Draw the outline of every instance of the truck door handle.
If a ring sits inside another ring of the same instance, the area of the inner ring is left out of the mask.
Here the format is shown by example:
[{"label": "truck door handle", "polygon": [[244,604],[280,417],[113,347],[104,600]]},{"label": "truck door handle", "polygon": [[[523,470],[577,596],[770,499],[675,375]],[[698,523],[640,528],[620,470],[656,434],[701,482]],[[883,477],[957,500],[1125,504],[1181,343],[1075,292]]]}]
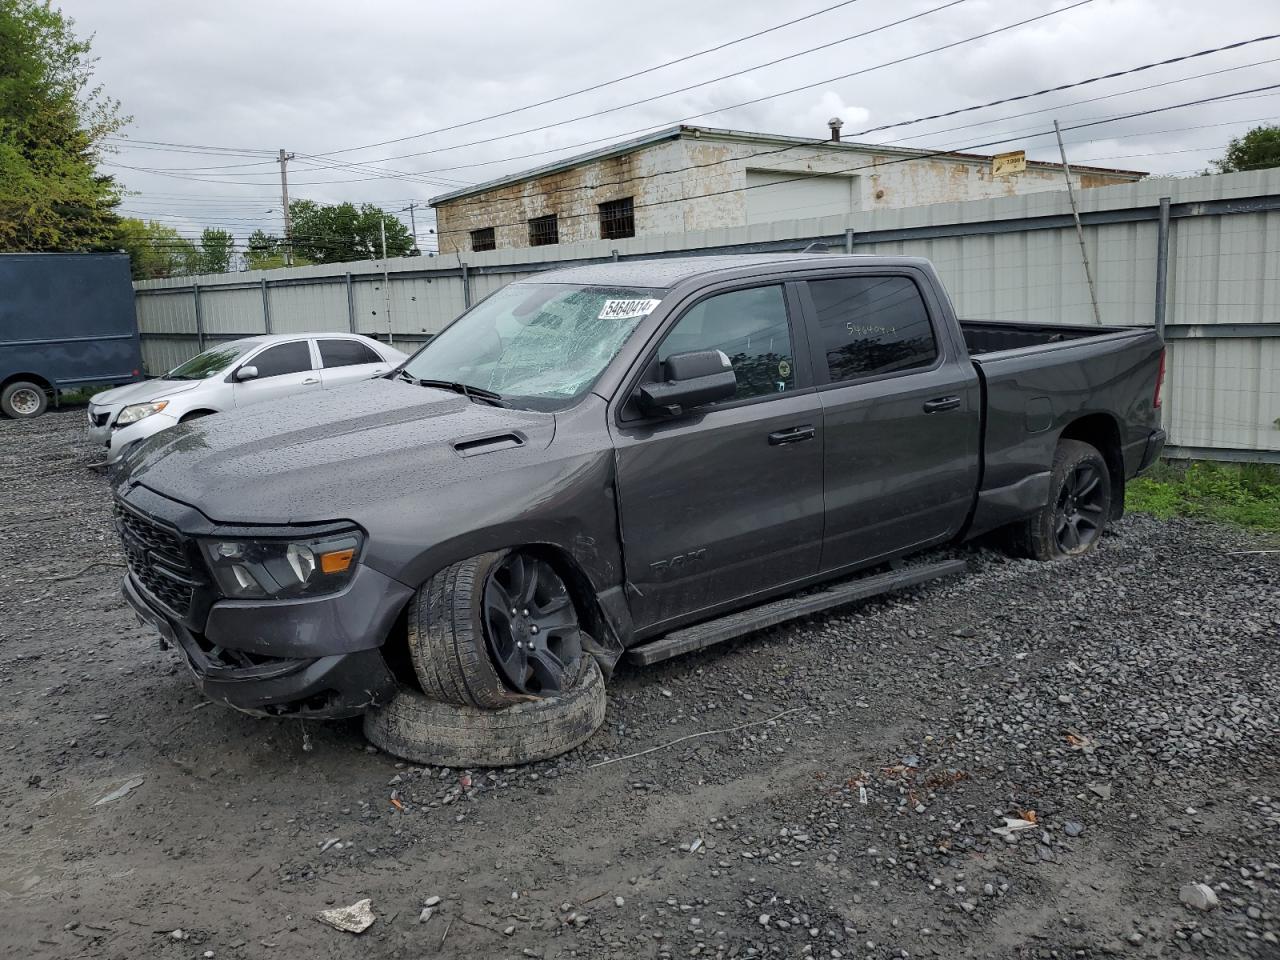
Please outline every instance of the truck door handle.
[{"label": "truck door handle", "polygon": [[948,397],[938,398],[927,401],[923,404],[923,409],[925,413],[933,413],[960,408],[961,402],[959,397]]},{"label": "truck door handle", "polygon": [[773,432],[768,435],[768,441],[770,445],[779,445],[798,442],[814,438],[816,429],[811,425],[804,425]]}]

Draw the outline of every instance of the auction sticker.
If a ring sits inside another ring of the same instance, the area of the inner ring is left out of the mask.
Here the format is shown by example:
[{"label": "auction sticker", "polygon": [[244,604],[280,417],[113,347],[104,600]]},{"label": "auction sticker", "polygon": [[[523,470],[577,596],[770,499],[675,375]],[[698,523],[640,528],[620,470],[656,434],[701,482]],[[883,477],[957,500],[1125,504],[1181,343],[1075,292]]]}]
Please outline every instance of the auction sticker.
[{"label": "auction sticker", "polygon": [[661,300],[648,298],[638,299],[617,299],[605,301],[599,314],[599,319],[628,319],[646,316],[652,312],[659,304]]}]

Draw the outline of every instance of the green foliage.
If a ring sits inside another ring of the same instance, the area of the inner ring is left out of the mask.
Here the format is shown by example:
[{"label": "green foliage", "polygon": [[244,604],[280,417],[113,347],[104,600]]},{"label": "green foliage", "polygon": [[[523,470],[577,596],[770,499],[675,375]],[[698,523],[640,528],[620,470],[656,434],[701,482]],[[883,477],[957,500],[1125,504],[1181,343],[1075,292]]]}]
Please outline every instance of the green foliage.
[{"label": "green foliage", "polygon": [[189,273],[199,258],[199,253],[194,243],[180,236],[175,228],[156,222],[146,222],[133,218],[124,218],[117,223],[111,245],[129,254],[133,279],[157,279]]},{"label": "green foliage", "polygon": [[[276,236],[268,234],[258,228],[250,234],[245,255],[249,269],[272,269],[286,266],[282,243]],[[313,262],[308,258],[301,256],[295,251],[292,264],[299,266],[309,265]]]},{"label": "green foliage", "polygon": [[358,208],[353,204],[322,205],[310,200],[300,200],[289,203],[295,254],[315,263],[330,263],[381,258],[382,252],[380,224],[385,224],[387,257],[408,256],[413,248],[413,241],[408,229],[399,219],[372,204],[363,204]]},{"label": "green foliage", "polygon": [[40,0],[0,0],[0,250],[69,251],[109,247],[118,221],[113,209],[121,202],[115,180],[96,172],[105,137],[118,131],[128,120],[119,114],[119,105],[93,84],[89,41],[76,38],[71,29],[74,22]]},{"label": "green foliage", "polygon": [[1280,166],[1280,126],[1257,126],[1250,130],[1242,137],[1231,139],[1222,158],[1210,162],[1217,173],[1226,173],[1260,169]]},{"label": "green foliage", "polygon": [[208,273],[226,273],[232,270],[235,243],[231,234],[225,230],[205,228],[202,233],[199,252],[200,256],[199,272]]},{"label": "green foliage", "polygon": [[1149,473],[1129,482],[1126,493],[1126,506],[1130,511],[1149,513],[1161,518],[1180,516],[1205,518],[1261,530],[1280,531],[1280,469],[1259,464],[1235,465],[1193,461],[1188,467],[1162,463]]}]

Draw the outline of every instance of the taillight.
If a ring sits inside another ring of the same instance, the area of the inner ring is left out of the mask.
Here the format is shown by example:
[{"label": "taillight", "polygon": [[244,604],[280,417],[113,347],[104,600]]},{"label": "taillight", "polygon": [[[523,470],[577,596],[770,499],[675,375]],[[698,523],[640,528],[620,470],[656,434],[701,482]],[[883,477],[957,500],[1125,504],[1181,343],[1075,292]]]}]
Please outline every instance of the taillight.
[{"label": "taillight", "polygon": [[1162,387],[1165,376],[1166,364],[1166,359],[1165,350],[1162,349],[1160,357],[1153,399],[1153,409],[1160,409],[1162,404]]}]

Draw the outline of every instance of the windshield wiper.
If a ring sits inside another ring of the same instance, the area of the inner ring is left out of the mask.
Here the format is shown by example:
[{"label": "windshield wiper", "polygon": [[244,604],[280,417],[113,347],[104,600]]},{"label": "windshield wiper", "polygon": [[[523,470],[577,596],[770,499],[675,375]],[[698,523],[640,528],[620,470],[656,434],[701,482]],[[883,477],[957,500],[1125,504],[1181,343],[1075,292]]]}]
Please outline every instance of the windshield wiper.
[{"label": "windshield wiper", "polygon": [[507,406],[500,394],[489,390],[468,385],[463,383],[429,379],[419,379],[413,378],[413,382],[423,386],[449,390],[460,394],[475,402],[484,402],[494,406],[503,407]]}]

